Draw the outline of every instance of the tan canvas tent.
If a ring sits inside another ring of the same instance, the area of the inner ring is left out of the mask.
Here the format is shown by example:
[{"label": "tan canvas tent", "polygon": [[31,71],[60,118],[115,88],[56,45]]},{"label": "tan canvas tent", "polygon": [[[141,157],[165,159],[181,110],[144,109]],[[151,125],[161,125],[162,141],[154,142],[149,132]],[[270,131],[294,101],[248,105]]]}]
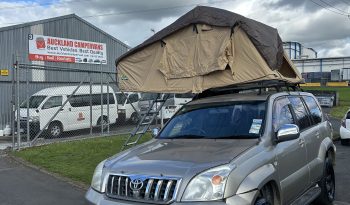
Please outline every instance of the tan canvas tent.
[{"label": "tan canvas tent", "polygon": [[199,93],[207,89],[265,80],[280,80],[290,83],[300,83],[302,79],[300,74],[293,65],[283,51],[282,43],[276,29],[228,11],[207,7],[198,7],[186,14],[170,25],[140,45],[131,50],[119,58],[116,62],[119,86],[122,91],[149,92],[174,93],[183,93],[188,92]]}]

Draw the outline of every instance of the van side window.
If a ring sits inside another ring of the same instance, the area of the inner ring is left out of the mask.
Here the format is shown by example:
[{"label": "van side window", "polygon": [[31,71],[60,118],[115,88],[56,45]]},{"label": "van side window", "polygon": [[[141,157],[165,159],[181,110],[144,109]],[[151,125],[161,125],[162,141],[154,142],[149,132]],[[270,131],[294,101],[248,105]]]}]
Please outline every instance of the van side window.
[{"label": "van side window", "polygon": [[295,124],[291,111],[289,107],[290,102],[285,98],[281,98],[276,101],[275,100],[272,120],[273,122],[273,128],[276,133],[280,127],[285,124]]},{"label": "van side window", "polygon": [[42,108],[43,109],[47,109],[56,107],[60,107],[62,104],[62,96],[53,96],[55,97],[50,97],[44,104]]},{"label": "van side window", "polygon": [[321,122],[322,120],[322,112],[320,108],[317,104],[314,98],[310,96],[305,96],[303,97],[305,101],[305,102],[308,107],[312,118],[315,124],[317,124]]},{"label": "van side window", "polygon": [[128,103],[131,104],[136,102],[140,99],[138,99],[138,95],[136,94],[133,94],[129,95],[128,99]]},{"label": "van side window", "polygon": [[[90,99],[93,107],[94,106],[101,105],[101,94],[95,94],[91,95],[73,95],[69,101],[72,107],[79,107],[90,106]],[[109,104],[115,104],[115,101],[114,97],[112,93],[109,93],[108,98],[109,96]],[[108,104],[107,98],[107,94],[103,94],[103,104],[106,105]]]},{"label": "van side window", "polygon": [[305,107],[304,106],[303,102],[302,102],[300,97],[288,97],[290,101],[295,114],[297,119],[297,123],[301,131],[311,126],[310,120],[307,112]]}]

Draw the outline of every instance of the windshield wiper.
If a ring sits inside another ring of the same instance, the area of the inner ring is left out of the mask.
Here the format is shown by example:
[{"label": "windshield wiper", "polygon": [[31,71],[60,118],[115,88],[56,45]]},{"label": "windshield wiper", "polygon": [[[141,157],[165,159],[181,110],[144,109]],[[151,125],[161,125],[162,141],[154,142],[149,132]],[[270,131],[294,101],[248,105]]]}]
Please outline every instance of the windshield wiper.
[{"label": "windshield wiper", "polygon": [[252,139],[260,137],[258,135],[254,136],[256,135],[231,135],[233,136],[229,136],[215,137],[209,137],[207,138],[214,139]]},{"label": "windshield wiper", "polygon": [[206,136],[198,135],[176,135],[178,136],[174,136],[168,139],[193,139],[206,138]]}]

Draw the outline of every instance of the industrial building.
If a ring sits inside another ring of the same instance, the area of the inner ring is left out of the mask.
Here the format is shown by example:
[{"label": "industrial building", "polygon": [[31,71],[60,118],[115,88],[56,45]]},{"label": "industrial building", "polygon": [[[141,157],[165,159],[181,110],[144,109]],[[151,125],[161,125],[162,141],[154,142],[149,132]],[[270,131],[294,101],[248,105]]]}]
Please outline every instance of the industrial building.
[{"label": "industrial building", "polygon": [[295,65],[298,69],[307,83],[311,82],[312,83],[314,82],[321,83],[321,85],[325,85],[329,82],[344,82],[350,80],[350,57],[339,57],[321,58],[317,58],[317,53],[314,49],[305,47],[299,42],[284,42],[284,49],[287,54],[292,60]]},{"label": "industrial building", "polygon": [[[0,130],[4,128],[6,124],[10,124],[11,120],[11,106],[14,71],[14,63],[17,61],[23,64],[31,64],[78,69],[92,71],[108,71],[115,72],[115,62],[116,58],[126,52],[129,48],[129,46],[107,33],[74,14],[53,18],[1,28],[0,29],[0,67],[1,71],[0,80]],[[78,82],[83,78],[84,74],[78,72],[74,73],[66,72],[49,72],[45,70],[32,69],[25,72],[20,73],[19,79],[21,80],[20,89],[24,86],[29,89],[30,95],[39,90],[44,88],[56,86],[64,86],[68,84]],[[95,75],[92,80],[99,83],[99,76]],[[21,101],[25,99],[25,93],[20,93]],[[30,84],[25,84],[27,79]]]}]

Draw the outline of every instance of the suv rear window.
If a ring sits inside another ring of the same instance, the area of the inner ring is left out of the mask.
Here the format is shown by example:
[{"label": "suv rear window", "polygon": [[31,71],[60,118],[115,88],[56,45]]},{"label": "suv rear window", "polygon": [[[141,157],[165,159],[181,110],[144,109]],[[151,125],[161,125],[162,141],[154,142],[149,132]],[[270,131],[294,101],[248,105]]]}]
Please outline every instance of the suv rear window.
[{"label": "suv rear window", "polygon": [[306,104],[308,107],[312,118],[314,123],[317,124],[321,122],[322,120],[322,112],[320,108],[317,104],[314,98],[310,96],[304,96],[303,99],[304,99]]},{"label": "suv rear window", "polygon": [[192,105],[185,105],[169,122],[159,135],[159,138],[205,138],[226,139],[231,138],[235,139],[242,138],[255,138],[260,136],[260,134],[264,120],[265,114],[265,101],[250,101],[248,102],[234,102],[230,103]]}]

